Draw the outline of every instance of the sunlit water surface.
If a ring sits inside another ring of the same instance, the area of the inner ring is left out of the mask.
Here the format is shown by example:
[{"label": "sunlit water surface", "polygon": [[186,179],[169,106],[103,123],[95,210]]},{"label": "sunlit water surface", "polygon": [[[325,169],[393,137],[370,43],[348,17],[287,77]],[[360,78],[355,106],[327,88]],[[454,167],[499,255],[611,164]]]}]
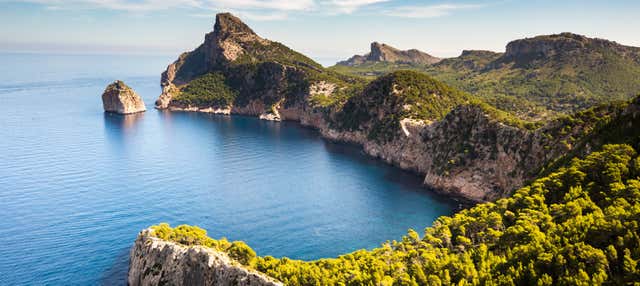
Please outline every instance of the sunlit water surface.
[{"label": "sunlit water surface", "polygon": [[[128,265],[128,251],[138,232],[147,226],[161,222],[198,225],[208,230],[211,237],[245,241],[261,255],[286,256],[299,259],[330,257],[362,248],[373,248],[388,240],[399,239],[410,227],[421,231],[439,216],[452,213],[453,204],[420,187],[420,178],[364,156],[358,148],[326,142],[314,131],[289,122],[278,123],[261,121],[254,118],[219,116],[205,114],[160,112],[151,107],[160,92],[159,75],[173,57],[93,56],[68,56],[0,54],[0,152],[0,285],[39,284],[69,285],[124,284]],[[100,96],[106,84],[121,78],[144,98],[148,111],[140,115],[123,116],[103,114]]]}]

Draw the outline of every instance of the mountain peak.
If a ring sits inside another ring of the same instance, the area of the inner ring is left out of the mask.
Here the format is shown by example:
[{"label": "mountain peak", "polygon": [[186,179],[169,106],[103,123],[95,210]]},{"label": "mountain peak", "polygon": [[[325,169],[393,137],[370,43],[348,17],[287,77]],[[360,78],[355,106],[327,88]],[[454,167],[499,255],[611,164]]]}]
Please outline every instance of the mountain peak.
[{"label": "mountain peak", "polygon": [[594,52],[599,49],[609,49],[624,54],[630,52],[634,54],[638,52],[638,48],[624,46],[612,41],[596,38],[590,38],[582,35],[566,32],[558,34],[544,35],[516,40],[507,44],[504,56],[503,61],[527,61],[538,59],[544,59],[559,55],[570,55],[576,53]]},{"label": "mountain peak", "polygon": [[402,52],[390,46],[376,42],[372,42],[370,52],[368,55],[367,60],[372,61],[389,61],[393,62],[397,58],[396,54]]},{"label": "mountain peak", "polygon": [[216,21],[214,26],[214,30],[216,34],[220,36],[243,35],[250,35],[254,36],[256,35],[254,31],[239,18],[235,16],[230,13],[220,13],[216,15]]},{"label": "mountain peak", "polygon": [[433,64],[441,60],[419,50],[413,49],[402,51],[386,44],[375,41],[370,44],[370,52],[364,55],[356,55],[345,61],[338,62],[338,65],[357,66],[369,62],[384,62],[399,63],[420,64],[424,65]]}]

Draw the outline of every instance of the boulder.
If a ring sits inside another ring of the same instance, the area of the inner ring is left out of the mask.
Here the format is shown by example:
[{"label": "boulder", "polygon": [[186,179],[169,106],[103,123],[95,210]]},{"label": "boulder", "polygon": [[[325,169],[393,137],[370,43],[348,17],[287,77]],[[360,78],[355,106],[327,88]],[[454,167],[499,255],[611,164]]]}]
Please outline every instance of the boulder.
[{"label": "boulder", "polygon": [[147,111],[145,105],[141,97],[135,93],[136,92],[123,82],[118,80],[107,86],[102,96],[103,106],[105,112],[109,112],[121,114],[129,114]]}]

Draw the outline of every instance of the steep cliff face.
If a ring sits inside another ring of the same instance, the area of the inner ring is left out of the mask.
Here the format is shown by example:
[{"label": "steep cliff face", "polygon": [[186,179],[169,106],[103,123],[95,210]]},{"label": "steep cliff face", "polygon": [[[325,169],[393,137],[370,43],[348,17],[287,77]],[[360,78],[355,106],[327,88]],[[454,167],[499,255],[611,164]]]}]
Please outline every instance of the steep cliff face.
[{"label": "steep cliff face", "polygon": [[404,169],[425,175],[424,183],[441,192],[456,195],[472,201],[488,201],[507,196],[514,187],[518,187],[534,177],[546,163],[570,150],[572,142],[592,126],[588,123],[578,123],[573,126],[555,120],[540,128],[528,129],[500,118],[497,110],[479,102],[473,98],[419,73],[404,71],[392,73],[376,80],[367,86],[361,94],[351,97],[340,111],[334,113],[329,121],[331,127],[319,126],[325,137],[335,140],[351,142],[362,145],[366,153]]},{"label": "steep cliff face", "polygon": [[156,107],[163,109],[168,108],[171,101],[175,95],[179,94],[179,87],[183,86],[192,80],[209,72],[217,70],[222,70],[230,62],[236,59],[247,51],[245,50],[252,45],[269,44],[269,42],[256,35],[249,27],[236,17],[228,13],[221,13],[216,16],[216,21],[214,27],[214,31],[205,35],[205,39],[203,43],[193,51],[184,53],[173,63],[169,65],[161,77],[162,94],[156,102]]},{"label": "steep cliff face", "polygon": [[[639,55],[640,49],[633,47],[624,46],[611,41],[595,38],[591,38],[581,35],[569,33],[560,33],[562,34],[549,35],[523,39],[513,41],[507,44],[506,51],[501,59],[497,63],[514,61],[523,66],[531,61],[542,59],[550,59],[553,57],[564,57],[598,53],[605,51],[617,54],[632,61],[636,61],[640,60]],[[596,60],[592,59],[587,58],[587,60]]]},{"label": "steep cliff face", "polygon": [[130,252],[130,263],[128,277],[128,285],[132,286],[159,285],[215,285],[224,286],[228,285],[249,286],[279,286],[281,283],[263,274],[245,267],[230,258],[224,253],[202,246],[185,246],[169,241],[162,240],[153,236],[151,229],[141,231]]},{"label": "steep cliff face", "polygon": [[[535,130],[525,128],[521,121],[509,117],[471,95],[460,91],[421,73],[408,71],[397,71],[381,77],[365,85],[359,80],[333,73],[307,58],[277,43],[259,37],[238,19],[228,14],[219,14],[217,18],[214,32],[207,35],[205,43],[193,52],[184,54],[163,73],[163,91],[157,107],[175,110],[251,115],[267,120],[292,120],[318,129],[325,138],[361,145],[365,152],[399,167],[425,176],[424,184],[440,191],[457,195],[472,201],[487,201],[506,196],[532,178],[549,161],[572,148],[572,143],[590,126],[586,123],[568,129],[556,121]],[[476,70],[503,55],[484,51],[467,51],[463,55]],[[378,57],[388,57],[382,52]]]},{"label": "steep cliff face", "polygon": [[338,62],[337,65],[352,66],[358,66],[367,63],[383,62],[396,63],[407,63],[425,65],[433,64],[439,62],[441,59],[430,55],[416,49],[412,49],[403,51],[382,43],[374,42],[371,45],[370,52],[364,55],[355,55],[347,60],[345,61]]},{"label": "steep cliff face", "polygon": [[[203,110],[211,112],[248,114],[274,120],[281,120],[276,109],[293,107],[304,108],[303,104],[311,86],[319,82],[329,82],[335,85],[342,85],[353,79],[327,71],[319,64],[279,43],[264,39],[255,34],[247,25],[231,14],[223,13],[216,16],[214,31],[206,35],[204,43],[193,51],[182,55],[168,67],[162,76],[163,91],[156,103],[156,108],[179,110]],[[214,84],[199,79],[213,75],[217,75],[218,81]],[[229,95],[220,99],[221,94]]]},{"label": "steep cliff face", "polygon": [[123,114],[128,114],[142,112],[146,111],[146,108],[142,99],[136,92],[123,82],[118,80],[107,86],[102,96],[103,106],[105,112],[109,112]]}]

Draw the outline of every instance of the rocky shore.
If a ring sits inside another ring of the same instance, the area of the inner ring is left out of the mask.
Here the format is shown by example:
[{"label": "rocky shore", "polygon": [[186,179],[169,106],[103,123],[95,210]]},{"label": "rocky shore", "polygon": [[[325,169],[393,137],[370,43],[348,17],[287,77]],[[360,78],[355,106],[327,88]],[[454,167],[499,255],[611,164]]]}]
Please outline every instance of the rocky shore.
[{"label": "rocky shore", "polygon": [[186,246],[154,237],[151,229],[146,229],[139,234],[130,252],[130,263],[127,281],[129,286],[166,285],[201,285],[224,286],[230,285],[245,286],[279,286],[283,284],[263,274],[245,267],[232,259],[226,254],[204,246]]},{"label": "rocky shore", "polygon": [[[282,63],[288,59],[302,56],[277,43],[261,38],[237,18],[229,14],[218,14],[213,32],[206,35],[204,43],[192,52],[182,54],[162,75],[163,92],[156,102],[156,108],[169,110],[249,115],[266,120],[291,120],[315,128],[327,139],[360,145],[366,153],[398,167],[424,176],[424,184],[437,191],[473,202],[491,201],[506,196],[534,177],[545,164],[563,154],[571,147],[566,142],[581,132],[581,128],[575,128],[555,137],[545,135],[557,127],[553,121],[535,131],[506,124],[482,107],[468,102],[453,106],[445,116],[430,120],[401,115],[413,107],[409,105],[388,105],[399,97],[408,96],[393,83],[378,83],[352,98],[355,106],[365,106],[376,113],[367,115],[381,121],[393,118],[399,124],[388,132],[400,135],[386,141],[371,135],[372,123],[364,123],[352,129],[338,128],[341,120],[335,119],[342,109],[319,106],[312,101],[317,96],[331,100],[346,91],[344,80],[306,58],[299,58],[308,62]],[[227,78],[223,84],[231,84],[238,93],[235,101],[224,105],[191,104],[178,99],[182,91],[197,75],[211,73],[221,73]],[[447,94],[434,91],[427,96],[447,100]],[[377,95],[367,95],[369,91],[378,94],[382,89],[391,91]],[[276,58],[283,53],[289,53],[286,58]],[[435,99],[436,106],[444,104]],[[381,95],[384,105],[379,105]]]}]

